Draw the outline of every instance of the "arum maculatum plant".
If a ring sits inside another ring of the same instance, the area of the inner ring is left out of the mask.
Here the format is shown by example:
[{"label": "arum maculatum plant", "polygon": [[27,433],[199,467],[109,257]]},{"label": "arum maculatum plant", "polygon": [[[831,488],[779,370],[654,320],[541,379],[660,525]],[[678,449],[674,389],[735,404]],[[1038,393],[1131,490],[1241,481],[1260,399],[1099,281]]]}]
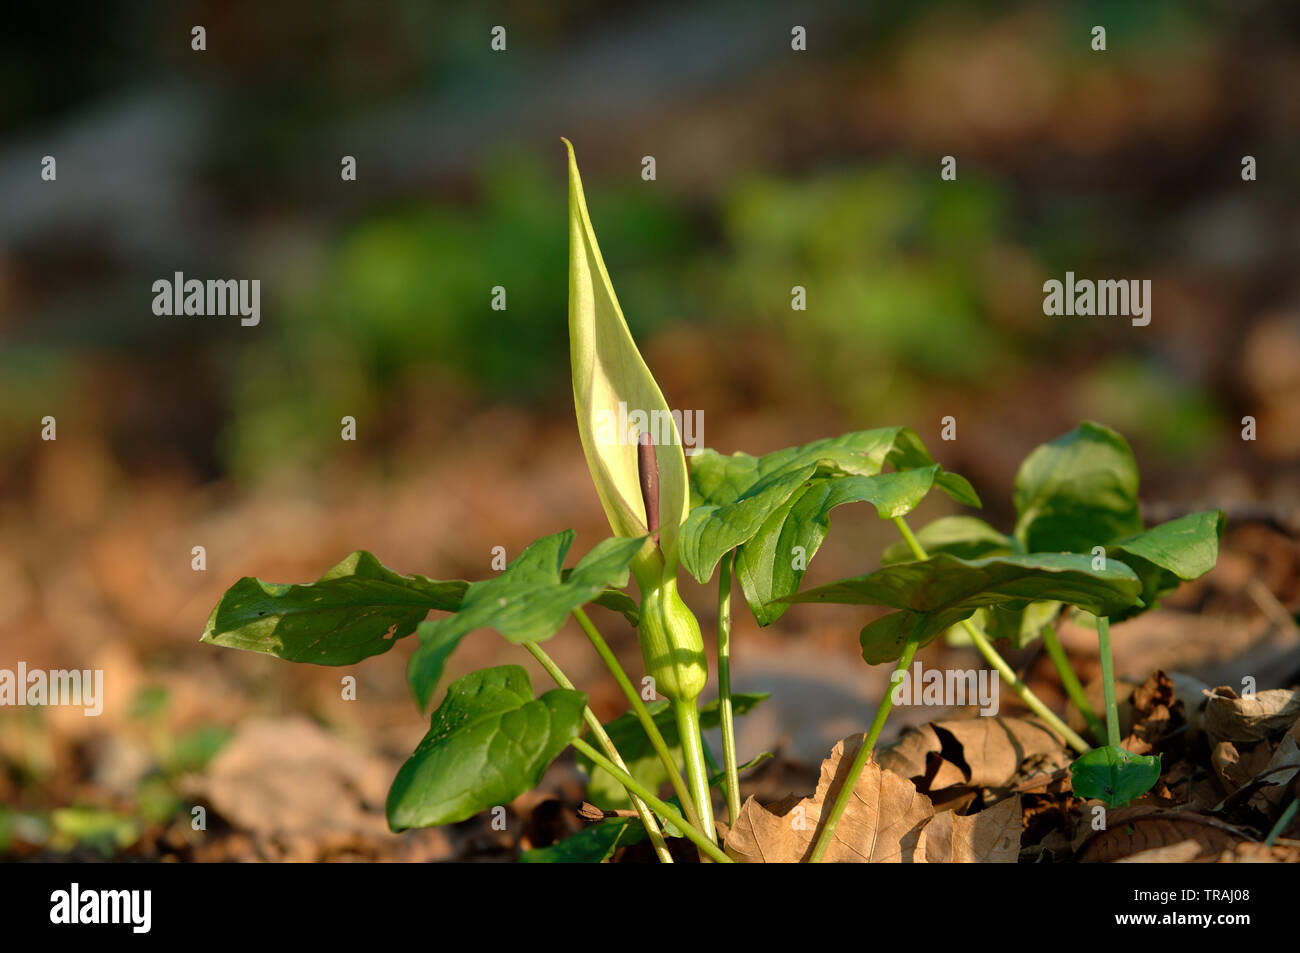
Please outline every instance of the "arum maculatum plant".
[{"label": "arum maculatum plant", "polygon": [[[796,601],[879,605],[895,610],[861,629],[863,659],[907,669],[917,650],[956,624],[1030,708],[1082,754],[1075,767],[1075,791],[1118,803],[1149,789],[1151,767],[1119,748],[1107,620],[1130,617],[1214,563],[1221,514],[1200,514],[1144,531],[1136,512],[1137,474],[1126,444],[1113,432],[1089,424],[1030,455],[1016,483],[1017,527],[1010,537],[971,517],[948,517],[913,534],[904,518],[935,487],[961,505],[981,505],[968,481],[936,464],[915,432],[903,427],[863,430],[760,456],[700,451],[688,467],[678,425],[629,332],[596,240],[573,152],[569,145],[569,333],[576,418],[586,461],[612,532],[567,569],[572,530],[538,538],[493,578],[473,583],[397,574],[366,552],[354,553],[314,583],[287,586],[244,577],[226,592],[209,617],[203,641],[321,665],[349,665],[390,650],[402,637],[417,636],[406,677],[421,712],[431,707],[450,656],[466,636],[490,628],[534,658],[556,687],[537,695],[524,668],[505,664],[468,674],[448,684],[424,738],[396,774],[385,806],[392,830],[454,823],[511,800],[538,784],[549,763],[570,747],[589,778],[587,794],[601,818],[572,838],[522,854],[529,862],[604,861],[621,847],[647,839],[660,861],[672,862],[669,839],[688,839],[704,861],[731,862],[713,819],[716,790],[732,824],[740,814],[739,776],[768,755],[738,764],[733,723],[767,696],[732,692],[730,673],[732,597],[737,587],[760,626],[771,624]],[[1107,745],[1094,750],[1035,697],[992,646],[999,637],[1018,645],[1040,634],[1067,674],[1050,622],[1066,609],[1096,616],[1109,692]],[[802,577],[824,539],[834,507],[865,502],[896,525],[904,541],[875,572],[800,592]],[[628,700],[628,711],[603,725],[543,647],[572,617]],[[710,674],[701,626],[677,589],[682,570],[704,584],[717,575],[717,697],[701,704]],[[583,608],[591,602],[621,614],[636,630],[645,671],[634,681]],[[888,691],[850,768],[854,778],[865,768],[891,709]],[[847,783],[821,823],[811,860],[823,857],[854,785]],[[706,744],[703,731],[721,729],[721,765]],[[655,700],[643,700],[638,684],[654,686]]]}]

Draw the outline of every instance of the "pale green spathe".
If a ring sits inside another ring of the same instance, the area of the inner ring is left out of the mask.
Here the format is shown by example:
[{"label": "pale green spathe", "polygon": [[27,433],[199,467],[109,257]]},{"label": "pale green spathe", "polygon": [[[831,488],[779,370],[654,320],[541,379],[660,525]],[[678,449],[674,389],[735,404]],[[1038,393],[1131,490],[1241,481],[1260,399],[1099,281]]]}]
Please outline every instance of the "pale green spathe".
[{"label": "pale green spathe", "polygon": [[[687,469],[679,432],[660,389],[636,347],[617,300],[590,221],[572,143],[564,140],[568,148],[570,189],[569,213],[570,229],[569,318],[572,376],[577,421],[584,453],[600,499],[614,534],[626,537],[645,536],[648,531],[638,472],[637,443],[610,424],[620,419],[620,402],[625,417],[640,412],[654,421],[651,431],[671,433],[671,441],[659,441],[656,448],[659,476],[660,547],[664,563],[662,575],[669,578],[676,573],[678,531],[688,512],[689,492]],[[656,562],[650,548],[632,567],[644,589]]]}]

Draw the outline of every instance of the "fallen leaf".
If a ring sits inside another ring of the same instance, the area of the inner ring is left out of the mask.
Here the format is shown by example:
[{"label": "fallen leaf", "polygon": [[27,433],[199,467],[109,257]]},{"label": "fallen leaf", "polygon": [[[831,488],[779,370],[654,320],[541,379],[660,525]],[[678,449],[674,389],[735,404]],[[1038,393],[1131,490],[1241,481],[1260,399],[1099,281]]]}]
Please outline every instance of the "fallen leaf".
[{"label": "fallen leaf", "polygon": [[1182,710],[1182,702],[1178,697],[1174,680],[1163,671],[1157,670],[1134,690],[1131,699],[1133,722],[1131,731],[1122,743],[1123,748],[1135,754],[1146,755],[1161,750],[1161,742],[1187,723]]},{"label": "fallen leaf", "polygon": [[1275,689],[1263,691],[1247,697],[1239,697],[1229,686],[1220,686],[1207,693],[1205,712],[1205,727],[1213,741],[1254,742],[1285,731],[1300,718],[1300,692],[1289,689]]},{"label": "fallen leaf", "polygon": [[1293,783],[1300,774],[1300,747],[1297,743],[1297,730],[1294,726],[1277,746],[1270,760],[1252,781],[1257,788],[1250,798],[1249,804],[1256,809],[1271,816],[1287,797]]},{"label": "fallen leaf", "polygon": [[966,863],[973,862],[1016,863],[1019,855],[1022,820],[1020,795],[1012,795],[989,808],[969,816],[958,815],[951,811],[940,813],[922,829],[916,855],[927,863]]},{"label": "fallen leaf", "polygon": [[[1080,862],[1115,862],[1128,858],[1168,862],[1213,862],[1225,850],[1240,842],[1252,840],[1246,832],[1210,817],[1192,812],[1142,806],[1108,811],[1106,831],[1092,831],[1088,828],[1076,849],[1076,860]],[[1196,850],[1180,845],[1195,844]]]},{"label": "fallen leaf", "polygon": [[933,793],[955,785],[964,785],[976,788],[1003,788],[1018,780],[1024,768],[1031,764],[1035,774],[1048,775],[1071,759],[1061,740],[1042,723],[1026,718],[981,717],[933,722],[907,731],[897,744],[880,755],[881,766],[909,779],[921,779],[924,790]]},{"label": "fallen leaf", "polygon": [[[869,759],[855,785],[854,794],[837,825],[824,859],[828,862],[900,862],[915,863],[960,861],[1015,862],[1020,842],[1019,797],[1010,798],[988,811],[965,818],[948,811],[936,816],[933,804],[912,782],[883,767]],[[854,736],[839,741],[823,764],[814,796],[765,808],[752,797],[745,802],[725,844],[728,855],[740,862],[800,862],[808,860],[819,832],[823,806],[833,803],[844,783],[863,736]]]},{"label": "fallen leaf", "polygon": [[1169,845],[1140,851],[1131,855],[1119,858],[1115,863],[1189,863],[1196,862],[1202,857],[1203,847],[1194,839],[1189,838]]},{"label": "fallen leaf", "polygon": [[1218,858],[1217,863],[1300,863],[1300,841],[1280,839],[1271,846],[1256,842],[1243,842],[1226,849]]},{"label": "fallen leaf", "polygon": [[932,792],[967,783],[966,773],[955,764],[942,757],[942,742],[931,723],[924,723],[906,731],[895,745],[879,753],[878,762],[882,767],[916,783],[919,789]]},{"label": "fallen leaf", "polygon": [[395,768],[386,761],[354,749],[304,717],[248,720],[213,760],[205,776],[193,780],[189,792],[207,799],[214,809],[236,827],[267,838],[330,832],[390,836],[383,812],[384,799]]},{"label": "fallen leaf", "polygon": [[1216,775],[1228,793],[1232,794],[1246,785],[1262,771],[1270,759],[1270,751],[1266,745],[1247,746],[1243,743],[1244,752],[1230,741],[1223,741],[1216,745],[1211,752],[1210,761]]},{"label": "fallen leaf", "polygon": [[1181,672],[1172,672],[1168,674],[1174,685],[1175,696],[1181,706],[1181,712],[1187,726],[1187,741],[1197,740],[1204,731],[1204,713],[1207,700],[1206,691],[1211,687],[1199,679]]}]

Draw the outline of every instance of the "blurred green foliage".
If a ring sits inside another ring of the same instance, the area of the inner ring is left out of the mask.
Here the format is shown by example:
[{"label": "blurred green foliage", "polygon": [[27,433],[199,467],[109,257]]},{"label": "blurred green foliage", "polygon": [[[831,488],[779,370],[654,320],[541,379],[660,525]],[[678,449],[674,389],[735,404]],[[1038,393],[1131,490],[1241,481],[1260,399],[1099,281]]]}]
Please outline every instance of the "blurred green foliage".
[{"label": "blurred green foliage", "polygon": [[[865,171],[840,171],[795,182],[773,176],[748,178],[725,200],[724,223],[732,253],[718,264],[732,315],[756,315],[784,335],[826,379],[838,382],[837,395],[847,411],[861,413],[879,405],[889,391],[911,397],[908,374],[921,375],[918,386],[935,377],[974,383],[987,374],[1000,354],[1014,349],[1006,335],[988,326],[982,311],[975,268],[980,250],[996,240],[1004,215],[1004,202],[995,187],[971,177],[938,185],[936,175],[888,163]],[[807,288],[807,311],[791,311],[791,288]]]},{"label": "blurred green foliage", "polygon": [[[420,396],[452,391],[478,403],[563,406],[567,235],[559,134],[575,135],[590,172],[588,197],[629,323],[641,341],[671,322],[699,323],[739,342],[751,327],[780,338],[833,402],[862,425],[921,415],[936,387],[981,396],[1080,352],[1077,415],[1105,418],[1177,457],[1203,452],[1222,431],[1223,367],[1173,366],[1153,334],[1114,335],[1100,323],[1044,321],[1030,281],[1065,271],[1128,274],[1169,257],[1177,274],[1178,215],[1231,180],[1235,156],[1220,156],[1227,129],[1270,159],[1278,182],[1289,172],[1283,110],[1260,93],[1295,55],[1281,37],[1297,20],[1283,8],[1239,11],[1215,0],[1094,0],[1057,6],[930,1],[903,6],[833,5],[810,21],[811,55],[793,60],[760,12],[730,0],[687,8],[505,5],[510,17],[455,4],[435,10],[412,0],[380,8],[334,0],[317,9],[234,2],[199,66],[184,45],[189,19],[131,0],[92,11],[17,10],[1,48],[15,94],[0,112],[21,133],[53,118],[92,125],[105,101],[163,87],[186,94],[202,137],[169,173],[205,242],[190,249],[199,264],[266,267],[262,326],[230,335],[224,325],[158,324],[138,296],[164,262],[72,240],[55,216],[53,242],[34,226],[0,262],[17,274],[16,314],[0,352],[0,452],[19,456],[37,440],[33,421],[48,413],[85,416],[121,458],[186,455],[205,478],[230,472],[251,480],[282,464],[313,466],[339,450],[339,418],[357,416],[368,459],[379,461],[416,415],[438,415]],[[728,22],[743,24],[725,51],[738,57],[727,83],[690,60],[693,42]],[[332,161],[338,145],[362,155],[362,181],[338,194]],[[648,140],[661,155],[661,181],[640,182],[636,161]],[[1234,63],[1259,54],[1259,77],[1222,94]],[[135,391],[104,394],[102,367],[129,368]],[[487,30],[510,21],[510,56],[487,51]],[[939,181],[936,157],[959,152],[959,180]],[[47,43],[62,32],[108,37],[104,44]],[[1094,53],[1088,40],[1094,25],[1106,25],[1108,50]],[[790,288],[807,287],[808,311],[790,312]],[[506,288],[507,310],[491,310],[491,288]],[[294,235],[288,255],[267,236]]]},{"label": "blurred green foliage", "polygon": [[[241,353],[239,373],[231,376],[233,415],[223,443],[236,472],[255,475],[271,460],[314,459],[337,441],[336,421],[344,414],[358,416],[402,393],[424,376],[435,374],[502,401],[526,401],[556,390],[567,378],[567,192],[535,159],[521,158],[485,169],[473,207],[426,202],[368,217],[350,227],[326,253],[312,280],[295,283],[268,342]],[[635,333],[648,333],[678,309],[669,275],[682,269],[692,243],[687,218],[679,208],[646,191],[626,188],[598,191],[605,254],[619,261],[621,294],[632,303],[628,316]],[[492,288],[505,288],[505,310],[492,309]]]}]

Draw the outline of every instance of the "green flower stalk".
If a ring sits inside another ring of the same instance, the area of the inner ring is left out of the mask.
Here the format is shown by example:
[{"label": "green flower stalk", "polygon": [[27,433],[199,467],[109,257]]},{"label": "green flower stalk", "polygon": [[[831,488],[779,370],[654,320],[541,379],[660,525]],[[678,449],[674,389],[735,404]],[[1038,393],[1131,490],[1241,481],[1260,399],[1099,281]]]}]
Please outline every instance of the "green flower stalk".
[{"label": "green flower stalk", "polygon": [[679,531],[689,512],[689,481],[680,433],[664,397],[635,344],[616,297],[591,224],[572,144],[564,140],[568,149],[570,188],[569,334],[576,417],[584,453],[598,495],[614,534],[624,537],[650,537],[630,566],[642,596],[637,633],[647,671],[657,690],[671,701],[677,719],[691,792],[706,837],[714,838],[711,807],[695,701],[707,682],[708,670],[699,623],[679,595],[677,584]]},{"label": "green flower stalk", "polygon": [[[671,700],[693,701],[704,688],[708,674],[701,630],[695,617],[680,597],[674,575],[649,576],[650,585],[641,585],[643,597],[638,624],[638,636],[647,673],[655,678],[657,689]],[[639,440],[638,465],[641,494],[644,504],[648,528],[653,542],[659,537],[657,456],[648,434],[642,433]]]}]

